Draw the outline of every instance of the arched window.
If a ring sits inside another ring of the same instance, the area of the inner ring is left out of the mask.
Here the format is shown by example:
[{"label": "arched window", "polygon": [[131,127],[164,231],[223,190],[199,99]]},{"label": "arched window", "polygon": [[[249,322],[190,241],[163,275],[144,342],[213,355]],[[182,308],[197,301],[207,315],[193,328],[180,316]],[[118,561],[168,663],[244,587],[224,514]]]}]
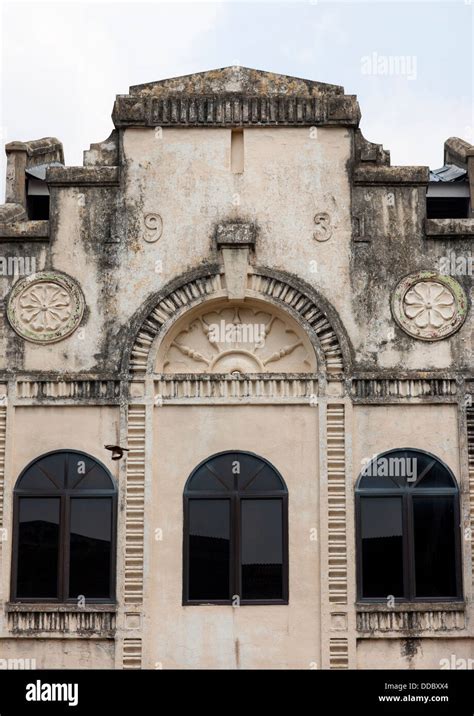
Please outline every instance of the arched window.
[{"label": "arched window", "polygon": [[102,602],[114,600],[116,493],[115,483],[104,465],[85,453],[73,450],[60,450],[45,454],[31,462],[21,473],[14,490],[14,537],[12,575],[12,600],[24,601],[76,602],[82,594],[86,601]]},{"label": "arched window", "polygon": [[455,477],[447,466],[430,453],[412,449],[396,449],[379,455],[366,465],[358,481],[356,495],[358,558],[358,595],[361,600],[385,600],[391,596],[397,600],[414,601],[461,599],[462,595],[459,492]]},{"label": "arched window", "polygon": [[235,603],[237,598],[240,604],[271,603],[288,603],[287,487],[275,468],[265,460],[251,453],[230,451],[217,454],[200,464],[193,472],[187,481],[184,493],[184,563],[183,600],[184,604],[201,603]]}]

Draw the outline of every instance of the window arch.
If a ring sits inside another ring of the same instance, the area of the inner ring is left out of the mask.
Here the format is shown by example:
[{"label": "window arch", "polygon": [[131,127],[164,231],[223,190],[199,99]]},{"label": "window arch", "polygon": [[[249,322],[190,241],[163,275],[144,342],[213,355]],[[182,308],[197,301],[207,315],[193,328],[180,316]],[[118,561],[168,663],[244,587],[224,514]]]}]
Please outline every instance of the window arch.
[{"label": "window arch", "polygon": [[356,488],[357,539],[358,555],[358,595],[361,600],[385,600],[391,595],[398,601],[454,600],[462,597],[459,489],[453,473],[443,462],[429,452],[408,448],[390,450],[377,456],[366,465],[358,480]]},{"label": "window arch", "polygon": [[252,453],[240,451],[227,451],[212,456],[197,466],[187,481],[184,492],[183,604],[208,603],[231,604],[238,598],[241,604],[276,603],[288,603],[288,492],[283,478],[269,462]]},{"label": "window arch", "polygon": [[116,485],[109,472],[103,464],[84,452],[73,450],[57,450],[45,454],[32,461],[21,473],[14,489],[14,525],[12,583],[12,599],[19,601],[75,602],[82,595],[86,601],[105,602],[114,600],[115,578]]}]

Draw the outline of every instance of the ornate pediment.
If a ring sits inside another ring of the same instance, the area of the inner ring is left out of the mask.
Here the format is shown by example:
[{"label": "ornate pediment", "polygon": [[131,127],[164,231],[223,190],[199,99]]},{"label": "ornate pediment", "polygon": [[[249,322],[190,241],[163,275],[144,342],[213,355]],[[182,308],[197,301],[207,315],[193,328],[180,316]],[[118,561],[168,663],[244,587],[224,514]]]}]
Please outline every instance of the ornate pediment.
[{"label": "ornate pediment", "polygon": [[223,68],[205,71],[138,85],[130,87],[130,95],[148,95],[159,96],[163,94],[190,94],[211,95],[235,93],[245,94],[251,96],[259,96],[280,95],[308,97],[321,95],[323,93],[344,94],[344,90],[341,86],[265,71],[239,66],[229,66]]},{"label": "ornate pediment", "polygon": [[205,306],[191,316],[184,317],[165,340],[159,352],[156,372],[171,373],[209,373],[213,374],[250,373],[311,373],[316,371],[316,357],[308,337],[291,318],[266,306],[244,302],[234,304],[227,301],[216,306]]},{"label": "ornate pediment", "polygon": [[360,119],[360,112],[356,97],[344,94],[344,88],[340,86],[238,66],[233,66],[132,86],[128,95],[117,95],[113,113],[115,127],[140,126],[154,127],[159,126],[301,126],[328,125],[357,126]]}]

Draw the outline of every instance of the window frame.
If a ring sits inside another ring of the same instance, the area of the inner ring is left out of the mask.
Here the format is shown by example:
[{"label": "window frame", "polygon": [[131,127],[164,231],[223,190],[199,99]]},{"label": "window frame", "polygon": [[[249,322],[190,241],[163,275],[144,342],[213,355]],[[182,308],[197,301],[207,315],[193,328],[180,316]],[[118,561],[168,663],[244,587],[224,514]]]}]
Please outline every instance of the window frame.
[{"label": "window frame", "polygon": [[[245,499],[277,499],[281,501],[282,513],[282,597],[275,599],[249,599],[239,598],[239,605],[289,605],[289,539],[288,506],[288,489],[284,480],[280,473],[269,461],[253,452],[238,450],[228,450],[211,455],[197,465],[187,479],[183,494],[183,575],[182,606],[214,605],[232,605],[235,597],[241,595],[242,585],[242,578],[241,501]],[[189,501],[201,499],[225,500],[229,502],[230,517],[229,526],[229,590],[231,594],[229,599],[189,599]],[[199,469],[216,458],[223,455],[244,455],[251,456],[264,463],[277,475],[282,485],[282,490],[258,491],[245,493],[245,490],[234,490],[225,492],[189,490],[188,486]]]},{"label": "window frame", "polygon": [[[403,570],[403,597],[394,597],[396,604],[463,602],[463,594],[462,555],[460,493],[459,485],[453,472],[445,462],[435,455],[425,450],[407,447],[401,447],[379,453],[375,459],[379,459],[402,451],[407,451],[424,455],[435,460],[449,473],[454,484],[451,488],[417,487],[419,480],[414,483],[388,489],[380,488],[359,488],[363,473],[358,476],[355,488],[356,575],[357,602],[361,604],[386,604],[386,597],[363,597],[362,529],[361,498],[389,498],[398,497],[402,502],[402,533],[403,539],[402,548]],[[434,497],[452,497],[454,506],[454,559],[456,596],[416,597],[416,585],[414,537],[415,535],[413,501],[417,496]]]},{"label": "window frame", "polygon": [[[41,604],[77,604],[77,597],[65,597],[69,590],[70,558],[70,503],[72,498],[80,499],[84,498],[111,499],[111,552],[109,581],[110,587],[109,597],[86,597],[86,602],[90,604],[116,604],[117,522],[117,511],[118,493],[116,481],[106,466],[98,459],[86,452],[72,449],[59,449],[44,453],[30,461],[22,470],[15,484],[13,492],[13,537],[10,586],[10,603]],[[18,560],[19,556],[20,500],[23,498],[56,498],[60,501],[59,514],[59,522],[57,578],[57,589],[58,597],[17,597]],[[56,489],[44,490],[21,489],[20,485],[23,477],[34,464],[51,455],[64,453],[82,456],[99,465],[107,473],[114,488],[106,489],[86,490],[62,487]]]}]

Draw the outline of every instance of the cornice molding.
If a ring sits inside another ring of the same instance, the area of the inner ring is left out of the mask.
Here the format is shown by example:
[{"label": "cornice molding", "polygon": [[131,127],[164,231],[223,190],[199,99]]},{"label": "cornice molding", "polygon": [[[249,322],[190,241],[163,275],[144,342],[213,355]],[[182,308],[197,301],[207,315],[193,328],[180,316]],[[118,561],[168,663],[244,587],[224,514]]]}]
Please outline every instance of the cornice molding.
[{"label": "cornice molding", "polygon": [[248,95],[244,93],[229,93],[221,95],[188,94],[184,95],[146,96],[118,95],[115,102],[112,117],[116,128],[169,126],[183,127],[282,126],[348,126],[357,127],[361,117],[357,98],[353,95],[322,95],[317,97],[289,96],[282,95],[270,96]]}]

